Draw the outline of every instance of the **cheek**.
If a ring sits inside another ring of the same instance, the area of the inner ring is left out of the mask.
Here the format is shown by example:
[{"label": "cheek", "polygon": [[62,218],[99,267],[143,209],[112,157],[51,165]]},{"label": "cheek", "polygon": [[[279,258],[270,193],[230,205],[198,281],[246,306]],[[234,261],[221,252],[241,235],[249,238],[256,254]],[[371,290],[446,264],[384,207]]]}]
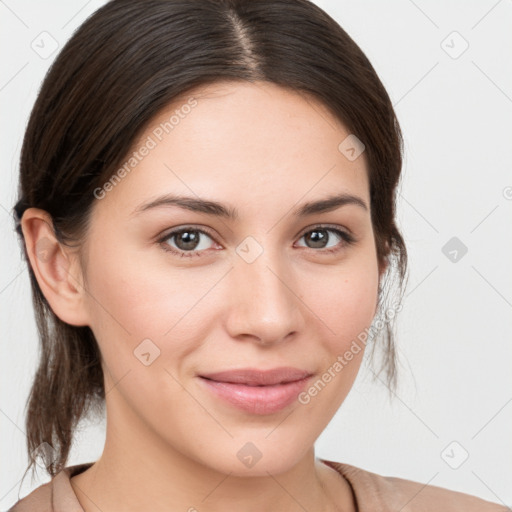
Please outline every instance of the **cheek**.
[{"label": "cheek", "polygon": [[[118,331],[125,338],[128,332],[134,343],[137,338],[166,338],[166,344],[178,333],[188,338],[186,326],[191,320],[201,318],[202,322],[192,322],[197,331],[218,312],[219,304],[230,304],[229,294],[241,284],[230,281],[230,276],[224,277],[228,267],[217,265],[189,267],[163,264],[152,264],[149,259],[145,265],[143,257],[126,257],[129,251],[115,250],[115,243],[108,252],[90,254],[91,267],[96,271],[87,278],[87,287],[91,297],[90,306],[94,324],[97,329]],[[297,307],[301,309],[307,323],[311,322],[336,345],[357,334],[371,323],[376,309],[378,282],[378,274],[375,255],[369,250],[360,252],[335,265],[308,264],[292,266],[293,270],[282,277],[297,296]]]},{"label": "cheek", "polygon": [[[186,383],[194,362],[219,361],[219,348],[207,343],[217,328],[220,337],[228,338],[219,319],[226,318],[237,304],[230,299],[234,289],[243,285],[227,273],[229,266],[215,265],[194,268],[145,264],[142,258],[124,257],[121,249],[100,255],[90,255],[91,267],[97,269],[87,280],[94,299],[90,301],[94,324],[93,330],[109,370],[105,372],[107,389],[114,389],[111,407],[128,407],[121,413],[135,422],[141,418],[150,423],[162,438],[198,459],[220,464],[227,459],[226,453],[236,452],[247,436],[247,424],[223,418],[223,423],[236,435],[233,441],[225,441],[225,432],[179,382]],[[298,456],[297,446],[309,446],[325,427],[348,394],[357,375],[364,349],[352,354],[351,360],[340,362],[360,333],[371,324],[376,306],[378,275],[374,255],[369,247],[366,253],[362,252],[335,265],[304,263],[290,264],[289,271],[282,278],[294,293],[282,289],[300,312],[304,320],[296,348],[282,355],[288,358],[301,353],[301,364],[313,364],[319,375],[299,401],[293,421],[284,422],[271,438],[267,439],[268,429],[255,429],[251,436],[259,447],[281,453],[284,461]],[[150,366],[144,366],[133,354],[144,338],[152,339],[161,354]],[[219,442],[201,446],[211,437]]]},{"label": "cheek", "polygon": [[323,284],[322,292],[310,293],[307,300],[313,305],[311,309],[318,315],[314,331],[321,346],[311,355],[319,361],[319,372],[316,377],[298,398],[299,403],[304,407],[304,413],[317,419],[316,427],[318,435],[336,412],[350,391],[359,371],[366,347],[366,337],[376,311],[378,286],[378,273],[376,265],[369,259],[366,264],[362,259],[356,264],[347,265],[334,275],[327,276],[316,283]]},{"label": "cheek", "polygon": [[95,268],[94,274],[88,275],[87,284],[93,300],[90,303],[93,318],[100,321],[102,326],[111,323],[113,328],[136,335],[160,337],[171,328],[191,309],[201,296],[213,283],[213,278],[199,279],[199,275],[182,268],[155,264],[153,260],[132,250],[116,250],[113,242],[108,253],[96,253],[92,250],[90,256],[91,268]]},{"label": "cheek", "polygon": [[124,257],[129,251],[115,250],[115,244],[111,244],[112,250],[102,254],[90,252],[90,267],[96,270],[88,275],[87,282],[91,326],[106,361],[112,371],[117,368],[118,378],[135,363],[141,364],[134,357],[143,341],[157,356],[163,356],[158,362],[167,366],[174,364],[178,366],[186,355],[196,349],[207,336],[207,318],[214,316],[213,303],[218,302],[216,292],[211,294],[215,301],[207,293],[213,289],[226,270],[205,268],[201,271],[168,265],[164,267],[152,264],[149,258],[145,262],[142,257]]},{"label": "cheek", "polygon": [[[109,251],[90,250],[90,267],[96,271],[89,275],[87,284],[90,294],[91,327],[107,362],[118,366],[124,357],[124,366],[137,362],[132,355],[142,341],[149,338],[163,357],[159,362],[171,366],[179,366],[186,356],[196,350],[209,336],[209,331],[219,327],[217,320],[230,314],[221,305],[233,304],[229,295],[241,285],[225,274],[230,266],[216,265],[190,267],[164,262],[156,263],[150,259],[124,249],[120,243],[109,243]],[[375,255],[370,244],[365,250],[355,251],[337,264],[294,263],[282,278],[297,297],[293,298],[286,289],[282,291],[294,301],[304,319],[302,339],[315,339],[321,346],[316,356],[327,366],[339,355],[344,353],[355,339],[370,326],[375,313],[378,283],[378,273]]]},{"label": "cheek", "polygon": [[[187,288],[186,272],[174,269],[163,272],[149,265],[144,265],[141,259],[124,258],[113,251],[102,257],[101,264],[94,267],[99,270],[87,278],[91,297],[90,306],[93,332],[98,342],[103,358],[106,389],[115,389],[130,404],[130,408],[147,418],[156,417],[165,424],[170,424],[173,410],[179,410],[188,405],[190,398],[179,383],[181,379],[181,368],[189,353],[195,350],[201,339],[203,326],[198,330],[197,317],[188,313],[204,292],[193,286]],[[124,410],[120,415],[133,413]]]},{"label": "cheek", "polygon": [[363,256],[341,266],[335,272],[331,269],[317,274],[314,280],[317,286],[312,290],[305,292],[305,300],[317,316],[316,323],[325,335],[328,351],[332,355],[346,349],[357,336],[370,326],[377,308],[378,279],[378,271],[376,263],[372,258]]}]

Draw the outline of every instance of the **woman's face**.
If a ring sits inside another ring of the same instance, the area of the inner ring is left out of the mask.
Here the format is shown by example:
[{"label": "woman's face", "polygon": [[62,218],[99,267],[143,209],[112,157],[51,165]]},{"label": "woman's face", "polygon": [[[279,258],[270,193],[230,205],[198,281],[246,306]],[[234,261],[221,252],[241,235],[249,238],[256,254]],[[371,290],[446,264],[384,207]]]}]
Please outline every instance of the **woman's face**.
[{"label": "woman's face", "polygon": [[[363,154],[355,159],[360,148],[351,151],[349,133],[319,102],[269,83],[224,82],[205,87],[157,115],[134,146],[137,155],[127,155],[125,169],[98,193],[85,250],[87,260],[85,309],[102,354],[107,404],[107,451],[135,460],[148,456],[188,459],[215,470],[236,475],[263,475],[285,471],[304,457],[348,394],[360,366],[364,350],[353,351],[351,361],[344,356],[360,333],[370,326],[376,309],[379,272],[370,214],[369,185]],[[350,199],[324,211],[312,205],[339,195]],[[171,201],[180,196],[182,206]]]}]

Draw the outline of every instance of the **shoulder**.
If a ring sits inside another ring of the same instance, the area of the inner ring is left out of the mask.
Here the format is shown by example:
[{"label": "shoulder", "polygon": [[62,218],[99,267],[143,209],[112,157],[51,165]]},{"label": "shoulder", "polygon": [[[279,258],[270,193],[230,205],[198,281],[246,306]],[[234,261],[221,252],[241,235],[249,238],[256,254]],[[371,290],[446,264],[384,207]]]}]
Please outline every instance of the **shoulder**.
[{"label": "shoulder", "polygon": [[52,499],[52,482],[48,482],[36,488],[26,496],[15,503],[7,512],[53,512]]},{"label": "shoulder", "polygon": [[16,502],[7,512],[52,512],[83,511],[75,494],[70,482],[70,478],[88,469],[94,462],[89,462],[65,467],[48,482],[31,491],[28,495]]},{"label": "shoulder", "polygon": [[419,512],[436,512],[440,509],[444,512],[500,512],[511,511],[508,507],[487,501],[475,496],[436,486],[396,477],[384,476],[347,464],[324,460],[322,461],[340,473],[351,485],[360,512],[370,512],[374,510],[384,511]]}]

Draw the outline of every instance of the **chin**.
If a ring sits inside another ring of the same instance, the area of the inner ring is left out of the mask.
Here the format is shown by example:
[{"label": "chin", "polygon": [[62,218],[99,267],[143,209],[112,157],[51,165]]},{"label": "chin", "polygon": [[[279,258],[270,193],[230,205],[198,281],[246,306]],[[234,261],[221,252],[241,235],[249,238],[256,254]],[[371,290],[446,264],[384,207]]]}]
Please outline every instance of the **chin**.
[{"label": "chin", "polygon": [[[268,477],[269,473],[275,475],[287,472],[297,465],[309,451],[313,452],[314,439],[306,439],[303,432],[297,432],[296,436],[290,433],[290,427],[279,433],[278,428],[272,433],[272,428],[261,429],[258,433],[253,430],[236,436],[232,439],[223,441],[216,439],[211,439],[212,446],[208,450],[208,456],[203,452],[199,460],[204,465],[218,472],[239,477]],[[297,429],[302,428],[297,425]]]}]

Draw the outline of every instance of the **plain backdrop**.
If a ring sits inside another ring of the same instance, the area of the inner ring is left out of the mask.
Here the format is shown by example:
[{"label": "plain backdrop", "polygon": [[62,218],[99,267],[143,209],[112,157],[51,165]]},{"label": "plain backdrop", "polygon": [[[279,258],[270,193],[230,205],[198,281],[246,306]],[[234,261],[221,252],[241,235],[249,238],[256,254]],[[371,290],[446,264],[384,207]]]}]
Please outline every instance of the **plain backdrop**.
[{"label": "plain backdrop", "polygon": [[[404,175],[399,197],[398,216],[410,256],[410,276],[397,328],[397,343],[400,360],[400,386],[390,404],[384,382],[374,381],[365,363],[350,394],[317,443],[317,456],[345,462],[380,474],[401,477],[473,494],[494,502],[512,505],[512,228],[512,3],[508,0],[455,1],[369,0],[317,0],[317,4],[335,18],[367,55],[391,96],[405,137]],[[80,0],[43,2],[20,0],[0,1],[0,99],[2,124],[0,182],[1,250],[0,301],[1,328],[0,389],[0,510],[7,510],[18,498],[50,479],[41,470],[39,481],[21,480],[27,461],[24,430],[24,408],[35,369],[38,346],[27,271],[12,224],[11,209],[16,200],[19,155],[26,122],[45,73],[58,52],[44,56],[34,43],[45,37],[47,52],[55,45],[60,49],[79,25],[104,2]],[[81,425],[68,465],[94,461],[101,455],[104,439],[104,421]]]}]

